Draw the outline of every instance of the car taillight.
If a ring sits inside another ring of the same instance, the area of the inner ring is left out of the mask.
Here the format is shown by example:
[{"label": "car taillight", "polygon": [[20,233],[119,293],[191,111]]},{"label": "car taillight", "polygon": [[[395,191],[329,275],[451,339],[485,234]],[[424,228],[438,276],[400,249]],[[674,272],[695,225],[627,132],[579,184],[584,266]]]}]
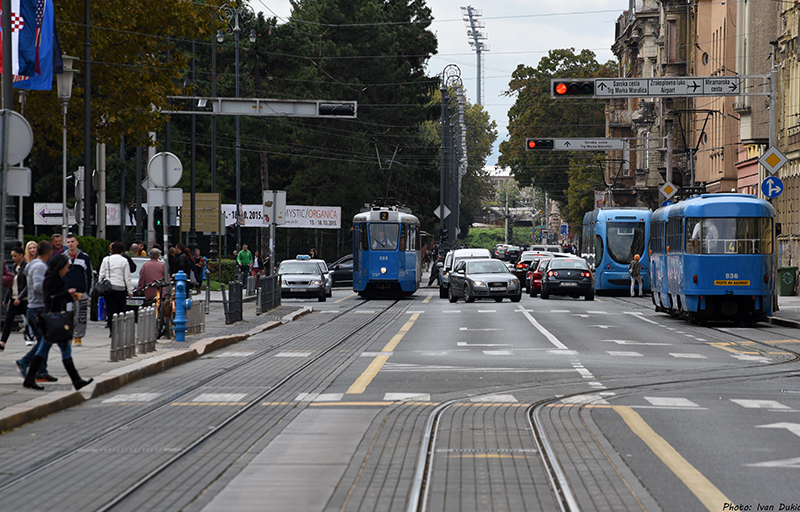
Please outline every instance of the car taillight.
[{"label": "car taillight", "polygon": [[769,278],[770,280],[769,274],[765,274],[765,284],[768,284],[769,282]]},{"label": "car taillight", "polygon": [[518,269],[523,269],[527,266],[523,263],[518,263],[517,266]]},{"label": "car taillight", "polygon": [[591,277],[591,273],[589,272],[581,272],[581,277],[587,278]]},{"label": "car taillight", "polygon": [[547,276],[552,277],[556,277],[558,276],[558,272],[552,270],[547,272]]}]

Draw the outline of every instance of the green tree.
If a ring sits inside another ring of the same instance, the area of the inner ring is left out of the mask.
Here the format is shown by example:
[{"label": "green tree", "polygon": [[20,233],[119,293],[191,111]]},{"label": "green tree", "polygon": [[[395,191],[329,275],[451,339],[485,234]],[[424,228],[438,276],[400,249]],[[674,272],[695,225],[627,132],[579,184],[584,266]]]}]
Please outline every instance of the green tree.
[{"label": "green tree", "polygon": [[590,99],[574,100],[554,99],[550,98],[550,78],[588,78],[616,76],[616,64],[610,61],[605,64],[598,64],[592,51],[584,50],[576,54],[574,48],[552,50],[540,60],[536,68],[520,64],[514,72],[505,95],[516,96],[516,102],[509,111],[509,139],[501,143],[498,164],[509,168],[518,181],[523,184],[533,183],[535,187],[548,192],[552,198],[562,205],[566,203],[569,177],[570,152],[526,151],[524,145],[525,138],[540,137],[556,138],[561,137],[603,137],[605,128],[604,101]]},{"label": "green tree", "polygon": [[575,229],[582,225],[583,216],[586,212],[594,209],[594,192],[606,189],[602,167],[602,156],[591,156],[586,153],[580,153],[571,160],[568,173],[569,179],[569,184],[566,207],[562,209],[566,220],[572,227],[572,232],[580,232]]}]

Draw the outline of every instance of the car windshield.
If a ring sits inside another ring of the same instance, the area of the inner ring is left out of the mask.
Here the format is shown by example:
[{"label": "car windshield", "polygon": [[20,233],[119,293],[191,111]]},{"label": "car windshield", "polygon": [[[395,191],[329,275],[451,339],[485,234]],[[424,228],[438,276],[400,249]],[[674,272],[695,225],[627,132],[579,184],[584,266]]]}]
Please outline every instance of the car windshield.
[{"label": "car windshield", "polygon": [[508,269],[503,263],[496,261],[480,261],[476,262],[469,262],[467,265],[467,272],[470,274],[480,274],[499,273],[504,274],[508,273]]},{"label": "car windshield", "polygon": [[583,260],[573,259],[554,259],[549,266],[549,270],[566,269],[573,269],[589,270],[587,263]]},{"label": "car windshield", "polygon": [[298,274],[319,275],[320,273],[319,267],[316,262],[306,261],[307,262],[299,261],[294,261],[290,262],[282,262],[277,273],[280,275],[293,274]]},{"label": "car windshield", "polygon": [[617,262],[623,264],[628,264],[633,258],[635,254],[643,254],[645,241],[645,222],[608,222],[607,229],[607,246],[609,255]]}]

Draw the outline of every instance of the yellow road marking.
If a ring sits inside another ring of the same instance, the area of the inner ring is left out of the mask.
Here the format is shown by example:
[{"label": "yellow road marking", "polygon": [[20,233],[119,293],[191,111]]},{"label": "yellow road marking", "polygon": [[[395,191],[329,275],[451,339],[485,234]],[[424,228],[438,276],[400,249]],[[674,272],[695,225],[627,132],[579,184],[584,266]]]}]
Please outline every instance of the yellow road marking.
[{"label": "yellow road marking", "polygon": [[[524,458],[528,458],[528,455],[499,454],[454,454],[452,453],[447,455],[450,457],[481,459],[501,459]],[[534,455],[538,457],[538,455]]]},{"label": "yellow road marking", "polygon": [[358,294],[352,293],[354,294],[349,295],[338,300],[334,301],[334,303],[338,303],[350,298],[354,297]]},{"label": "yellow road marking", "polygon": [[665,440],[661,437],[631,408],[627,406],[612,406],[636,435],[645,442],[654,453],[687,487],[709,511],[720,512],[725,504],[732,502],[702,474],[685,459]]},{"label": "yellow road marking", "polygon": [[434,294],[432,291],[423,301],[423,303],[429,303],[429,302],[434,295]]},{"label": "yellow road marking", "polygon": [[749,351],[750,352],[745,352],[731,348],[737,346],[737,344],[726,342],[713,342],[708,344],[712,346],[735,354],[761,355],[757,352]]},{"label": "yellow road marking", "polygon": [[[364,392],[366,388],[374,378],[388,359],[388,355],[384,356],[376,356],[367,368],[356,381],[347,391],[348,394],[359,394]],[[406,323],[402,326],[400,330],[387,344],[382,350],[382,352],[392,352],[405,335],[411,328],[415,322],[419,317],[419,313],[414,313]]]},{"label": "yellow road marking", "polygon": [[766,341],[765,343],[777,344],[778,343],[800,343],[800,340],[796,339],[789,339],[787,340],[776,340]]}]

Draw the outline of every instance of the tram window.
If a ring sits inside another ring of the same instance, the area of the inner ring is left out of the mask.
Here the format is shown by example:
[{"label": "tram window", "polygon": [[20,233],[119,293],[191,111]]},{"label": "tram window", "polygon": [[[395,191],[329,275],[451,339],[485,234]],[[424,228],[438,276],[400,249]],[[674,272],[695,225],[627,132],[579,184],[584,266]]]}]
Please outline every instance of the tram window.
[{"label": "tram window", "polygon": [[772,254],[772,219],[766,218],[689,218],[687,222],[687,251],[696,254]]},{"label": "tram window", "polygon": [[607,226],[607,246],[609,255],[617,262],[622,264],[626,264],[632,260],[636,254],[643,255],[645,244],[645,222],[609,222]]},{"label": "tram window", "polygon": [[408,227],[406,224],[402,224],[401,227],[400,232],[399,251],[404,252],[406,249],[406,244]]},{"label": "tram window", "polygon": [[371,223],[369,226],[369,230],[370,248],[373,250],[397,250],[400,226],[399,224],[379,223]]},{"label": "tram window", "polygon": [[596,241],[595,246],[595,260],[594,258],[595,265],[599,264],[602,262],[604,251],[603,239],[600,235],[596,235],[595,240]]},{"label": "tram window", "polygon": [[366,230],[364,229],[365,225],[360,223],[357,228],[358,234],[360,241],[361,251],[369,251],[369,245]]}]

